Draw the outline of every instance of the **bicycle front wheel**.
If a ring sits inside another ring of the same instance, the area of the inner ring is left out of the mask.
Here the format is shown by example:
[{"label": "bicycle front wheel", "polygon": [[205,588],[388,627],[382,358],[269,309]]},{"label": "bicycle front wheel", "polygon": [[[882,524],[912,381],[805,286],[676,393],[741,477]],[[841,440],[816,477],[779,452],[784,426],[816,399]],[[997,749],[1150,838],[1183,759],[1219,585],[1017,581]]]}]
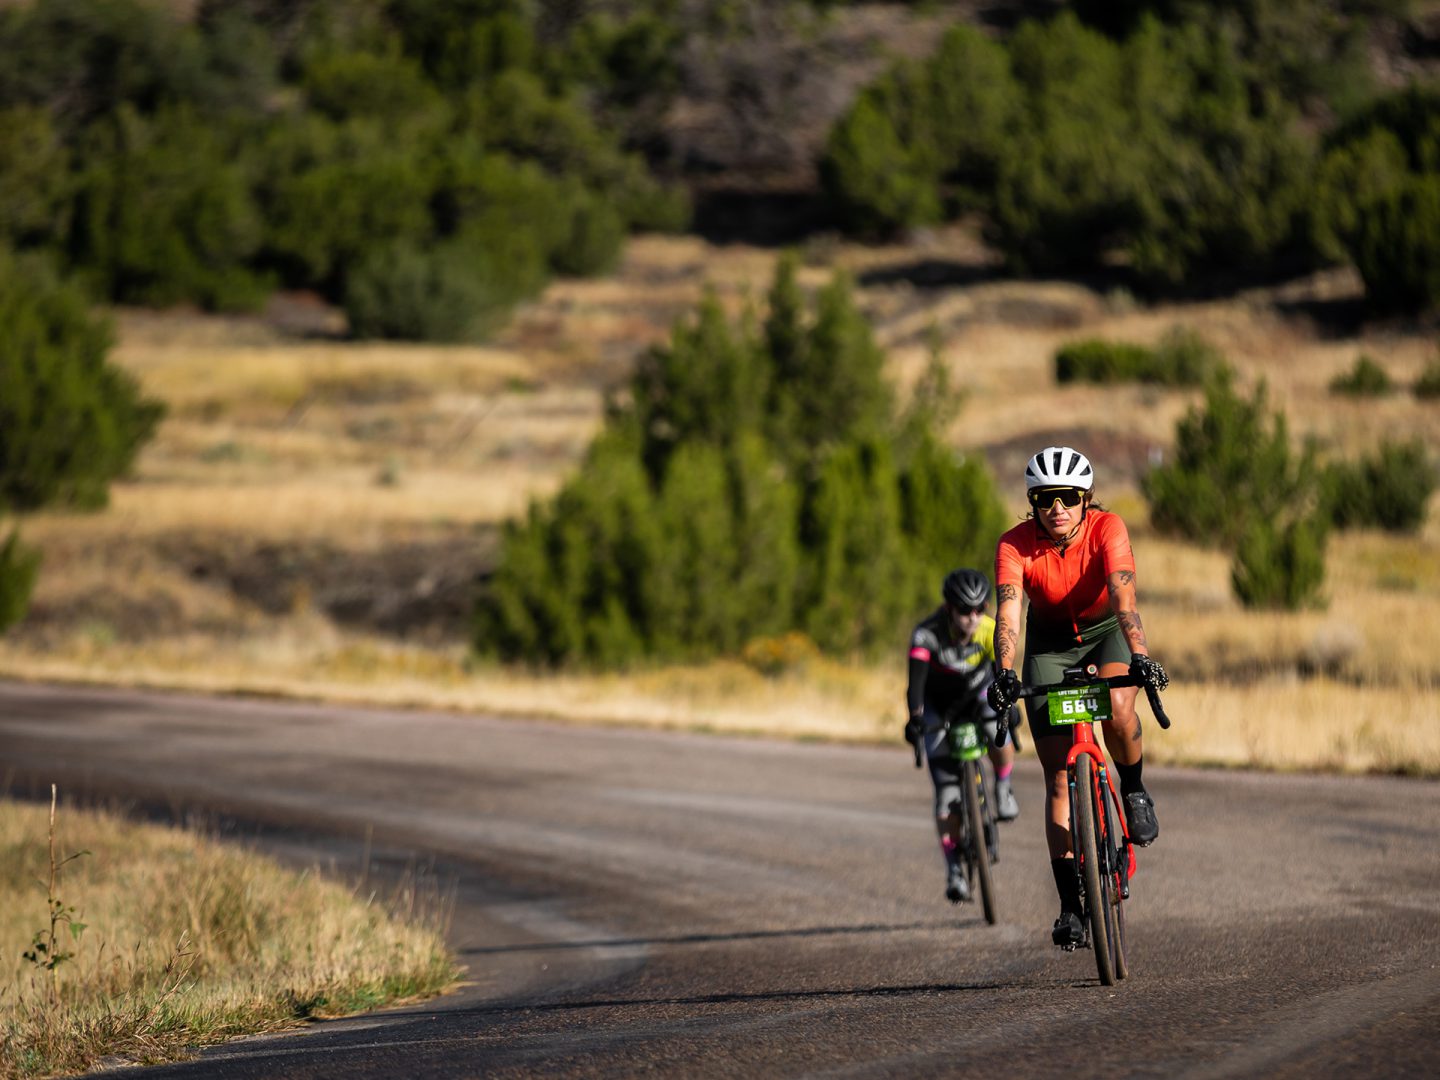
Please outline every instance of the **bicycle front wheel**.
[{"label": "bicycle front wheel", "polygon": [[1083,901],[1099,978],[1103,985],[1114,985],[1117,981],[1111,948],[1109,904],[1105,888],[1107,874],[1103,872],[1099,854],[1096,793],[1093,763],[1089,756],[1082,754],[1075,761],[1072,811],[1075,858],[1079,860],[1083,893]]},{"label": "bicycle front wheel", "polygon": [[1099,784],[1104,812],[1104,849],[1107,854],[1107,865],[1101,869],[1105,876],[1104,888],[1109,921],[1108,926],[1113,968],[1118,981],[1125,979],[1129,973],[1125,950],[1126,942],[1124,895],[1120,878],[1122,861],[1128,860],[1128,853],[1124,845],[1120,814],[1113,791],[1102,774]]},{"label": "bicycle front wheel", "polygon": [[985,820],[981,810],[980,785],[983,781],[983,774],[978,761],[964,761],[962,771],[962,783],[969,826],[968,833],[969,859],[978,881],[985,918],[988,924],[995,925],[998,915],[989,851],[985,835]]}]

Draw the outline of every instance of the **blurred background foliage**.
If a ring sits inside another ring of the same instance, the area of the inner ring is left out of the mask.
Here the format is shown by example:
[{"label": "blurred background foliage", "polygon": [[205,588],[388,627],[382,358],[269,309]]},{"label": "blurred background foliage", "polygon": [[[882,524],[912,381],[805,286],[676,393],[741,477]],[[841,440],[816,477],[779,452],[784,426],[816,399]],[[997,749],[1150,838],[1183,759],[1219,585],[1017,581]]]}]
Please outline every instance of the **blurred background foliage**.
[{"label": "blurred background foliage", "polygon": [[952,28],[930,58],[901,61],[861,93],[830,133],[820,173],[839,218],[855,233],[874,238],[975,214],[1013,272],[1054,274],[1127,267],[1141,292],[1301,272],[1346,260],[1359,268],[1375,309],[1415,313],[1440,301],[1440,177],[1436,173],[1440,99],[1434,86],[1414,84],[1386,91],[1377,83],[1367,51],[1377,27],[1401,19],[1410,6],[1398,0],[1174,0],[1117,2],[1075,2],[1047,21],[1026,21],[1008,38],[991,37],[972,25]]},{"label": "blurred background foliage", "polygon": [[[1376,66],[1377,44],[1413,30],[1407,0],[1075,0],[1071,3],[861,5],[823,0],[30,0],[0,6],[0,372],[7,385],[0,428],[0,495],[11,514],[51,504],[96,507],[154,429],[160,412],[105,360],[109,332],[87,312],[91,302],[252,310],[278,289],[312,291],[344,310],[352,336],[461,342],[485,337],[556,275],[600,275],[613,267],[630,232],[691,228],[694,196],[719,182],[808,184],[810,223],[875,240],[962,218],[975,223],[1013,274],[1120,274],[1139,296],[1244,284],[1346,263],[1358,270],[1374,314],[1423,317],[1440,303],[1440,88]],[[889,638],[954,564],[987,565],[1000,514],[988,474],[940,440],[953,405],[937,370],[901,411],[881,375],[883,358],[843,278],[808,298],[787,263],[766,300],[736,324],[711,301],[644,358],[575,481],[512,528],[475,618],[475,643],[489,654],[546,662],[627,663],[642,655],[682,658],[802,633],[827,651],[863,650]],[[1177,458],[1146,481],[1156,526],[1237,549],[1235,587],[1248,602],[1294,606],[1317,594],[1316,559],[1327,529],[1369,517],[1409,530],[1434,483],[1421,449],[1387,444],[1368,460],[1323,464],[1290,448],[1283,417],[1236,391],[1219,356],[1202,342],[1172,337],[1155,349],[1082,341],[1056,360],[1059,378],[1206,386],[1206,401],[1177,430]],[[945,32],[856,60],[833,30],[847,9],[912,9]],[[22,605],[36,563],[13,534],[0,553],[0,621]],[[851,85],[820,82],[837,55],[868,75]],[[1414,393],[1433,396],[1437,376],[1427,372]],[[1247,491],[1244,514],[1221,497]]]},{"label": "blurred background foliage", "polygon": [[191,303],[219,311],[257,307],[274,288],[311,289],[346,308],[356,335],[451,340],[475,337],[555,274],[593,274],[609,268],[631,229],[677,229],[687,223],[688,201],[680,187],[659,181],[607,120],[624,107],[664,6],[645,5],[630,15],[559,13],[521,0],[306,0],[298,3],[200,2],[187,19],[174,6],[135,0],[39,0],[0,8],[0,243],[19,249],[44,249],[103,299],[149,305]]},{"label": "blurred background foliage", "polygon": [[[1053,274],[1126,267],[1141,290],[1184,288],[1219,278],[1291,273],[1343,261],[1358,267],[1377,310],[1413,313],[1440,300],[1440,90],[1377,80],[1371,54],[1377,36],[1402,34],[1411,5],[1402,0],[1134,0],[1017,6],[1001,31],[967,8],[908,4],[955,23],[930,52],[897,60],[864,86],[820,86],[808,70],[830,59],[827,28],[850,3],[752,0],[201,0],[184,6],[148,0],[34,0],[0,7],[0,245],[45,249],[105,299],[142,304],[192,303],[219,310],[255,307],[276,287],[313,290],[345,308],[357,335],[456,340],[483,334],[554,274],[599,274],[612,266],[628,231],[686,228],[692,192],[719,170],[760,183],[762,173],[807,171],[823,195],[823,221],[866,238],[975,215],[1013,272]],[[710,126],[697,137],[682,117],[709,108]]]}]

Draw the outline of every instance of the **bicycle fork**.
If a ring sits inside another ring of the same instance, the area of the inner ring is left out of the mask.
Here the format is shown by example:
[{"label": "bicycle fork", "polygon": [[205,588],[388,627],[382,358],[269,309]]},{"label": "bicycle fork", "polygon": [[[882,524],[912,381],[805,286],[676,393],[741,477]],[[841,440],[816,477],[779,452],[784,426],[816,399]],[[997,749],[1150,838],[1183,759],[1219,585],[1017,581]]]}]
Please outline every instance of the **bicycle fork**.
[{"label": "bicycle fork", "polygon": [[[1075,760],[1073,755],[1067,765],[1067,787],[1069,807],[1071,861],[1073,866],[1082,912],[1090,910],[1090,899],[1086,894],[1085,878],[1081,852],[1075,838],[1078,803],[1078,784]],[[1091,948],[1089,920],[1082,915],[1083,939],[1078,946],[1066,946],[1064,951],[1073,951],[1073,948]]]}]

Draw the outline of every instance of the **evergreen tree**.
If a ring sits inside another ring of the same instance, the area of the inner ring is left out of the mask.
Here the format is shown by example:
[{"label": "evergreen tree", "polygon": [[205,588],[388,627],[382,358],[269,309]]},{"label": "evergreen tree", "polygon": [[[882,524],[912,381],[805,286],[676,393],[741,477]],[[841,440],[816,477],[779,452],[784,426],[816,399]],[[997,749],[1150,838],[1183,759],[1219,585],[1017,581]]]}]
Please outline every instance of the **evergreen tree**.
[{"label": "evergreen tree", "polygon": [[1223,367],[1209,382],[1203,407],[1191,408],[1177,426],[1173,460],[1148,473],[1142,483],[1155,527],[1205,545],[1233,547],[1254,517],[1274,521],[1292,507],[1310,502],[1316,494],[1317,474],[1312,449],[1296,454],[1291,447],[1284,413],[1270,413],[1263,382],[1247,400],[1235,390],[1233,373]]},{"label": "evergreen tree", "polygon": [[807,304],[793,258],[778,268],[764,322],[750,315],[733,326],[710,295],[692,319],[677,325],[668,344],[651,350],[636,369],[628,400],[612,406],[606,427],[579,473],[549,505],[532,507],[527,521],[507,528],[499,566],[479,599],[474,640],[478,650],[508,659],[613,666],[648,657],[687,658],[738,652],[757,639],[802,629],[827,650],[847,652],[888,642],[932,595],[935,581],[959,562],[986,564],[1004,518],[989,475],[976,459],[960,459],[942,447],[933,429],[940,419],[923,403],[899,418],[882,371],[884,358],[853,301],[848,280],[838,276]]},{"label": "evergreen tree", "polygon": [[76,287],[61,283],[41,260],[0,255],[0,507],[18,513],[53,505],[90,509],[105,505],[110,482],[128,471],[138,450],[152,435],[162,413],[160,404],[143,398],[132,377],[106,360],[112,337],[109,324],[91,314],[86,297]]},{"label": "evergreen tree", "polygon": [[[110,483],[128,470],[142,444],[150,438],[162,412],[159,404],[142,398],[132,378],[106,360],[111,338],[108,324],[91,314],[86,297],[75,286],[62,283],[39,257],[16,257],[0,251],[0,512],[16,514],[51,506],[92,509],[105,505]],[[23,616],[39,567],[40,554],[24,545],[13,527],[0,550],[0,631]]]}]

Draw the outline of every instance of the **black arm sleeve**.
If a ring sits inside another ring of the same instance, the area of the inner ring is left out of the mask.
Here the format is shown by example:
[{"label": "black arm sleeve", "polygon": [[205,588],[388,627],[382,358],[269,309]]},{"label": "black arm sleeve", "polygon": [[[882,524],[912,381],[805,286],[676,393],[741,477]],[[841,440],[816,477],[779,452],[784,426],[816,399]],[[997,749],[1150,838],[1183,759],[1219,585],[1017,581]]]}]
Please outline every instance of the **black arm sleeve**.
[{"label": "black arm sleeve", "polygon": [[924,693],[929,667],[928,661],[912,657],[909,661],[907,691],[906,695],[909,714],[913,716],[918,716],[923,712],[924,704]]}]

